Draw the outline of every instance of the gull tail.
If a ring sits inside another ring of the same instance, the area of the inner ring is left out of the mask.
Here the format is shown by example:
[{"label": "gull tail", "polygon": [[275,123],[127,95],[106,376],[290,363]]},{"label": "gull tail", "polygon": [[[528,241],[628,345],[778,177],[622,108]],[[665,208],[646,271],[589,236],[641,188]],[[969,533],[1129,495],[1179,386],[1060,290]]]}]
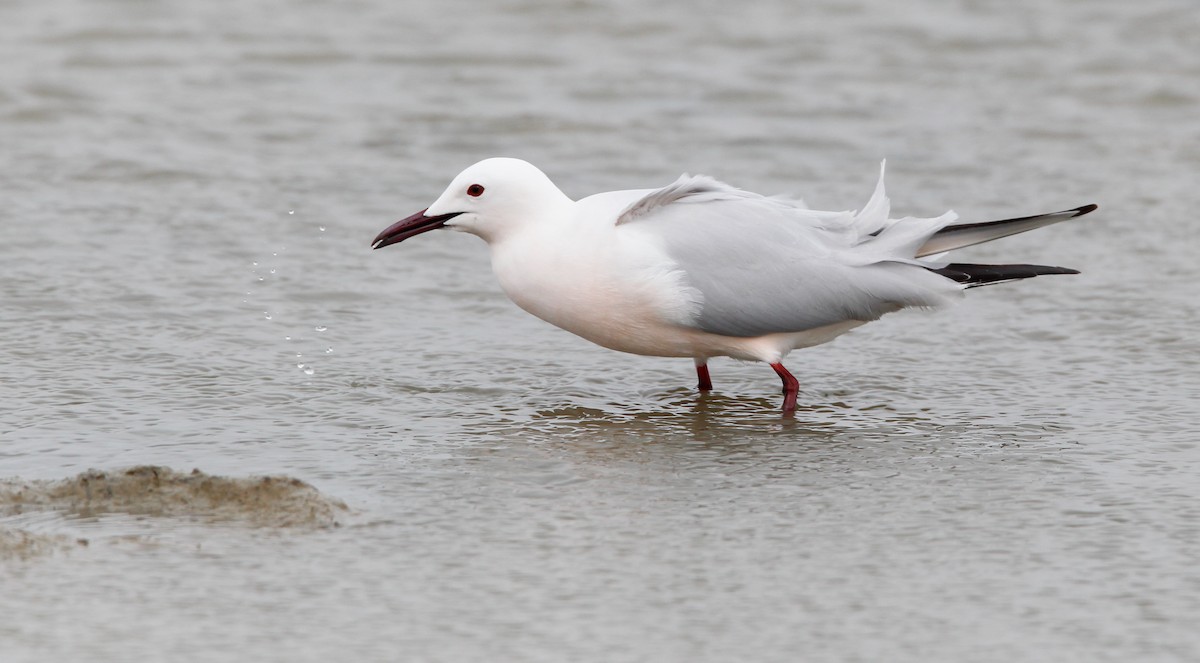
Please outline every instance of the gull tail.
[{"label": "gull tail", "polygon": [[[1069,210],[1046,214],[1002,220],[986,222],[948,225],[937,232],[920,247],[916,255],[920,257],[936,254],[977,244],[1024,232],[1056,223],[1087,214],[1099,208],[1094,203]],[[1019,276],[1013,278],[1026,278],[1026,276]],[[1014,267],[1031,267],[1029,266],[1010,266]]]},{"label": "gull tail", "polygon": [[968,288],[1052,274],[1079,274],[1078,270],[1053,266],[1022,264],[982,264],[952,263],[943,267],[928,270],[963,284]]}]

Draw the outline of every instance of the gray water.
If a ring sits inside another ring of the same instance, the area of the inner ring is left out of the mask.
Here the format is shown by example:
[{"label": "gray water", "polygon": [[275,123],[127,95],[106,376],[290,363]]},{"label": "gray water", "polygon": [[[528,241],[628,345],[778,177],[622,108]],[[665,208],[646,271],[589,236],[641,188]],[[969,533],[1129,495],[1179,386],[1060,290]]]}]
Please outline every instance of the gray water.
[{"label": "gray water", "polygon": [[[37,483],[146,464],[239,478],[270,474],[298,478],[350,508],[335,527],[269,527],[186,514],[35,509],[0,517],[0,530],[45,544],[0,557],[0,661],[96,660],[419,661],[1184,661],[1200,659],[1200,502],[1197,188],[1200,171],[1200,11],[1192,1],[852,2],[242,2],[3,0],[0,24],[0,479]],[[707,173],[756,192],[796,194],[822,210],[860,207],[885,156],[894,212],[984,220],[1101,203],[1089,217],[963,252],[963,259],[1068,265],[1084,272],[977,290],[950,312],[896,314],[787,361],[803,386],[795,419],[779,418],[779,381],[766,366],[714,360],[715,393],[699,397],[690,361],[616,355],[542,323],[507,302],[492,280],[485,245],[470,236],[438,232],[374,253],[369,240],[392,221],[427,206],[463,166],[495,154],[523,157],[541,166],[570,196],[667,184],[683,171]]]}]

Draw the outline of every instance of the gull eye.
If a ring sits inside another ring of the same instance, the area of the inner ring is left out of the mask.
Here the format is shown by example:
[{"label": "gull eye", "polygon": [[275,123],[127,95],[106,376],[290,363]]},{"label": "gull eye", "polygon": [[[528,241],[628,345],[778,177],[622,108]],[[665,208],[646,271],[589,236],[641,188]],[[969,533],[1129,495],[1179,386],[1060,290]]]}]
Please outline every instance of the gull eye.
[{"label": "gull eye", "polygon": [[483,194],[484,190],[483,186],[479,184],[471,184],[467,189],[467,194],[473,197],[477,197]]}]

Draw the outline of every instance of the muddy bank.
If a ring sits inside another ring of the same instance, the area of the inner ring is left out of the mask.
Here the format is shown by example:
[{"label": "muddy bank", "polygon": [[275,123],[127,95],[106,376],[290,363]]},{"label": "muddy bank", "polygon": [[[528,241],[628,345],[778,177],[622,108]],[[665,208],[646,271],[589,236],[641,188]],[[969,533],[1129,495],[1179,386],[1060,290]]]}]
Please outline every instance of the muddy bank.
[{"label": "muddy bank", "polygon": [[[166,467],[139,466],[127,469],[111,471],[90,470],[72,478],[46,481],[0,481],[0,515],[14,515],[33,510],[54,510],[77,516],[92,516],[114,513],[151,516],[192,518],[208,522],[242,522],[253,526],[317,528],[338,526],[338,517],[349,513],[346,505],[340,501],[323,495],[311,485],[294,478],[273,476],[240,478],[213,476],[197,470],[183,474]],[[10,530],[6,537],[21,537],[22,533]]]}]

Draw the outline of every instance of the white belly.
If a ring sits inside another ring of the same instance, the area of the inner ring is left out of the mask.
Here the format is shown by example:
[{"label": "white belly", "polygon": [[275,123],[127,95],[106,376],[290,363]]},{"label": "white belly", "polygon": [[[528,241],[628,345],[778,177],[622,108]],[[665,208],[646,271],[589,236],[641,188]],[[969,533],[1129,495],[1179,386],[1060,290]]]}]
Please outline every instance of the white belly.
[{"label": "white belly", "polygon": [[[529,237],[515,237],[492,245],[492,265],[501,287],[517,305],[539,318],[607,348],[637,354],[659,356],[693,356],[690,330],[683,326],[692,318],[697,303],[677,272],[673,272],[669,261],[653,247],[622,242],[609,230],[607,236],[588,239],[577,232],[568,237],[548,237],[545,232]],[[611,247],[606,251],[596,251],[597,246]]]},{"label": "white belly", "polygon": [[[792,349],[822,344],[863,323],[854,320],[804,332],[770,334],[758,337],[729,337],[704,332],[692,327],[701,303],[701,294],[686,286],[684,278],[661,253],[643,243],[624,243],[608,238],[604,244],[590,243],[577,235],[559,241],[542,234],[534,240],[520,237],[492,245],[492,267],[504,291],[519,307],[548,322],[606,348],[641,355],[673,357],[708,357],[723,356],[770,362],[778,361]],[[596,245],[612,246],[609,252],[595,252]],[[578,250],[579,246],[591,246],[589,251]]]}]

